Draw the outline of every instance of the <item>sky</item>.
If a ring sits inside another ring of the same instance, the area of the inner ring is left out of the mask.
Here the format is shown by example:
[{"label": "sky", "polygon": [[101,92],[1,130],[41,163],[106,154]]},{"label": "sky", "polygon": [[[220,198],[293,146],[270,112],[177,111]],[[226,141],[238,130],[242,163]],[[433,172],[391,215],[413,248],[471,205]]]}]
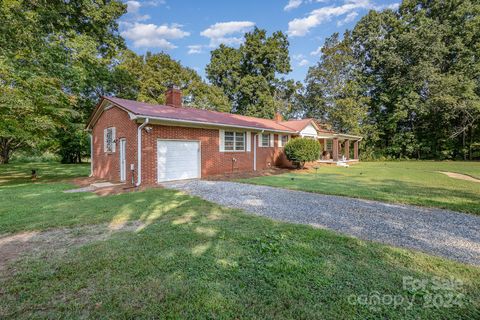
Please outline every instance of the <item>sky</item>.
[{"label": "sky", "polygon": [[288,35],[292,71],[284,77],[303,81],[310,66],[315,65],[318,61],[321,47],[328,36],[335,32],[343,33],[347,29],[352,29],[357,21],[371,9],[382,10],[387,8],[396,9],[400,0],[230,0],[174,0],[126,0],[128,12],[120,20],[120,32],[125,39],[129,48],[139,54],[147,52],[165,52],[184,65],[194,69],[205,78],[205,67],[210,59],[210,52],[222,43],[237,48],[242,42],[244,33],[256,27],[267,30],[268,34],[281,30]]}]

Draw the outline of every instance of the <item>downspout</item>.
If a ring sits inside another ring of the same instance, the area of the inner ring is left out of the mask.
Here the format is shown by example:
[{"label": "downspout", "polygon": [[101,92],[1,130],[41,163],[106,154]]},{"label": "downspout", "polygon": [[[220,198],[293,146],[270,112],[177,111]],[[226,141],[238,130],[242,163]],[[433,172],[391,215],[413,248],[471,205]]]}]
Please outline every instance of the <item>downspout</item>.
[{"label": "downspout", "polygon": [[256,171],[256,154],[257,142],[257,138],[258,134],[256,134],[258,133],[254,134],[254,147],[253,145],[254,150],[253,165],[253,170]]},{"label": "downspout", "polygon": [[142,130],[149,122],[149,118],[145,118],[145,121],[138,127],[137,132],[137,180],[136,187],[140,186],[142,181],[142,172],[141,168],[142,162]]},{"label": "downspout", "polygon": [[94,155],[93,140],[93,136],[90,130],[89,134],[90,142],[90,158],[91,156],[90,163],[90,173],[89,177],[92,177],[93,175],[93,160]]}]

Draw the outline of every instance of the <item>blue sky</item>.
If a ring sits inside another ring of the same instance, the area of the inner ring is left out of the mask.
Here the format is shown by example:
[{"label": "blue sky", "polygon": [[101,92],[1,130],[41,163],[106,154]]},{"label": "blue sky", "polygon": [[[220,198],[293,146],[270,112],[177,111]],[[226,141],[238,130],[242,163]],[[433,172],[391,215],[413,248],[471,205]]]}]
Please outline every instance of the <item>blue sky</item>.
[{"label": "blue sky", "polygon": [[131,0],[126,2],[128,6],[128,13],[121,18],[120,30],[129,48],[141,55],[147,51],[156,52],[164,51],[183,64],[192,68],[204,76],[204,69],[210,58],[210,52],[221,43],[237,47],[241,43],[243,34],[255,26],[267,30],[269,34],[279,29],[289,35],[292,72],[285,77],[303,81],[309,66],[314,65],[318,60],[320,49],[326,37],[335,32],[342,32],[347,28],[351,29],[359,19],[371,9],[397,8],[399,0],[246,0],[233,1],[153,0]]}]

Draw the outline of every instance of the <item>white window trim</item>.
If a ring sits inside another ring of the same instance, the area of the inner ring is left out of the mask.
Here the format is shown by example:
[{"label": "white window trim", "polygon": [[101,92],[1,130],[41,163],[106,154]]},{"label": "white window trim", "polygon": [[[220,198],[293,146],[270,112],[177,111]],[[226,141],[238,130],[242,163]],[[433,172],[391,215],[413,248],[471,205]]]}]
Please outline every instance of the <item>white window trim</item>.
[{"label": "white window trim", "polygon": [[[262,133],[264,134],[260,134],[259,137],[258,146],[264,148],[270,147],[274,147],[274,135],[272,134]],[[264,135],[268,135],[269,137],[269,144],[267,145],[263,145],[263,137]]]},{"label": "white window trim", "polygon": [[[104,153],[115,153],[116,151],[116,142],[115,144],[116,136],[116,128],[114,127],[108,127],[104,129]],[[107,133],[109,129],[111,130],[112,134],[112,144],[110,152],[107,147]]]},{"label": "white window trim", "polygon": [[282,141],[283,137],[287,137],[287,143],[290,140],[291,136],[289,135],[278,135],[278,147],[282,148],[283,147],[286,145],[282,143],[284,142]]},{"label": "white window trim", "polygon": [[[243,131],[229,130],[219,130],[219,151],[222,152],[250,152],[251,148],[250,137],[251,137],[250,132]],[[234,148],[236,148],[236,142],[235,144],[236,137],[236,133],[243,133],[244,135],[244,149],[242,150],[226,150],[225,147],[225,132],[233,132],[234,134]]]}]

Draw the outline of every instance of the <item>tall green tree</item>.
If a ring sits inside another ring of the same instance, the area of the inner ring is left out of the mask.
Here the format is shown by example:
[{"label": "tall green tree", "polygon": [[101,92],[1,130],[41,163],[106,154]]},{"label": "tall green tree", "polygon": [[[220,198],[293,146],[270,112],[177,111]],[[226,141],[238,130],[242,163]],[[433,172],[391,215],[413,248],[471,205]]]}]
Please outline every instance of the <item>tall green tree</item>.
[{"label": "tall green tree", "polygon": [[[144,56],[140,56],[128,50],[122,58],[121,62],[118,66],[117,70],[122,70],[130,74],[133,78],[132,91],[128,92],[129,98],[137,99],[141,101],[153,103],[165,103],[165,92],[170,85],[176,85],[181,89],[184,96],[185,104],[192,107],[211,110],[224,111],[229,111],[231,108],[227,96],[223,93],[221,89],[202,80],[202,79],[195,70],[182,66],[180,62],[173,59],[166,53],[158,53],[156,54],[148,53]],[[118,96],[122,96],[121,92]]]},{"label": "tall green tree", "polygon": [[283,94],[289,91],[278,85],[283,81],[278,75],[285,74],[291,71],[288,47],[289,45],[286,35],[279,31],[268,37],[265,30],[255,28],[252,32],[246,33],[244,42],[238,49],[222,45],[211,52],[211,60],[206,69],[207,77],[211,83],[221,88],[232,104],[232,112],[245,115],[267,118],[272,118],[277,110],[279,93],[283,90]]},{"label": "tall green tree", "polygon": [[0,5],[0,63],[3,72],[0,76],[0,90],[3,94],[0,100],[0,113],[2,117],[0,124],[0,162],[6,163],[16,149],[28,146],[33,147],[40,137],[44,140],[55,136],[55,131],[68,126],[72,123],[83,123],[87,113],[91,110],[89,101],[101,91],[105,79],[109,79],[117,52],[123,47],[124,43],[118,32],[117,20],[126,10],[126,5],[119,1],[70,0],[72,1],[54,0],[29,1],[25,0],[3,0]]},{"label": "tall green tree", "polygon": [[344,35],[343,40],[340,40],[338,33],[334,33],[331,37],[327,38],[321,52],[322,52],[319,63],[309,69],[306,79],[306,83],[305,102],[307,107],[306,115],[331,124],[332,128],[337,131],[358,134],[362,132],[361,128],[365,126],[365,121],[367,116],[368,98],[363,94],[356,78],[356,65],[351,43],[351,33],[347,31]]},{"label": "tall green tree", "polygon": [[358,78],[365,93],[370,96],[369,117],[378,129],[379,139],[374,146],[389,156],[400,157],[439,158],[465,158],[472,155],[471,147],[478,139],[479,101],[479,56],[480,4],[475,1],[452,0],[447,2],[414,0],[405,0],[397,13],[390,10],[380,12],[372,11],[357,24],[353,31],[353,39],[355,58],[361,71]]}]

